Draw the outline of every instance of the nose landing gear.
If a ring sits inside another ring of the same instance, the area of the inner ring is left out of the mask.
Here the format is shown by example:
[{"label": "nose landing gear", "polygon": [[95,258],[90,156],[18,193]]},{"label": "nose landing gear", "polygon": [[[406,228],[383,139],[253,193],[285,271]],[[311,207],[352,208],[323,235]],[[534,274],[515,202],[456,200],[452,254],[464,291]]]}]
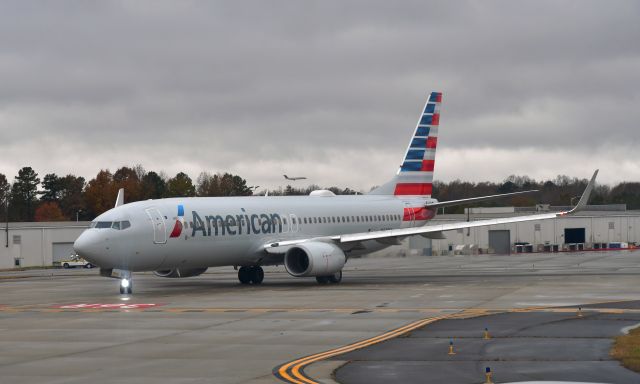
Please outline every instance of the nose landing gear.
[{"label": "nose landing gear", "polygon": [[239,281],[243,284],[261,284],[264,279],[264,272],[261,266],[242,266],[238,271],[238,277]]},{"label": "nose landing gear", "polygon": [[120,294],[132,294],[132,283],[130,279],[131,278],[122,278],[120,282]]}]

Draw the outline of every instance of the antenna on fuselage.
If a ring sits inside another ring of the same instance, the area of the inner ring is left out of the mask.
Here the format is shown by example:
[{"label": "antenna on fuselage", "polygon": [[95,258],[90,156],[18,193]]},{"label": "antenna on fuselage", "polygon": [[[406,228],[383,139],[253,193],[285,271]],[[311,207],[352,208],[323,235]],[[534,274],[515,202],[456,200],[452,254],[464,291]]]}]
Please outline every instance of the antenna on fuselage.
[{"label": "antenna on fuselage", "polygon": [[114,208],[120,206],[124,204],[124,188],[120,188],[118,192],[118,193]]}]

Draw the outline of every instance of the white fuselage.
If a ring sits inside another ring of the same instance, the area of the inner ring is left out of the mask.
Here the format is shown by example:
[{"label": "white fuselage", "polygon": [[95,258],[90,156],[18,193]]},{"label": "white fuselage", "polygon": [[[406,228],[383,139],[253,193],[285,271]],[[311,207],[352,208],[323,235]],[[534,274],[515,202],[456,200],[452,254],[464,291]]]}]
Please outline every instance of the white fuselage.
[{"label": "white fuselage", "polygon": [[[134,202],[114,208],[97,217],[90,228],[84,232],[76,242],[75,247],[79,254],[102,268],[112,268],[133,271],[146,271],[182,268],[280,264],[281,259],[271,257],[264,250],[264,245],[273,242],[421,226],[435,215],[435,211],[424,209],[425,204],[436,200],[424,198],[370,195],[340,196],[322,195],[316,196],[255,197],[216,197],[174,198]],[[371,252],[388,247],[389,243],[370,240],[345,251],[347,256]],[[128,224],[108,226],[112,222]]]}]

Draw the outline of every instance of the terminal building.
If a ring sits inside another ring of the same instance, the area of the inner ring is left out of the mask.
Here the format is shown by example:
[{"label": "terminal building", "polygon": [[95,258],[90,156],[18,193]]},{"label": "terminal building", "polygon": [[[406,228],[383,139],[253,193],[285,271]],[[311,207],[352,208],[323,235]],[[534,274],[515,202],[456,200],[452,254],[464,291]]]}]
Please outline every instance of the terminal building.
[{"label": "terminal building", "polygon": [[[429,255],[495,253],[502,254],[539,252],[577,251],[582,250],[620,248],[626,248],[640,241],[640,211],[629,211],[623,205],[588,206],[585,210],[569,216],[562,216],[554,219],[497,225],[444,232],[444,239],[426,239],[417,236],[409,240],[410,254]],[[546,205],[541,205],[531,208],[504,207],[488,208],[473,208],[465,210],[465,214],[449,215],[438,215],[432,220],[432,224],[442,224],[467,220],[471,221],[539,213],[567,210],[571,207],[550,207]]]},{"label": "terminal building", "polygon": [[[466,229],[444,232],[444,239],[429,239],[419,236],[414,236],[404,241],[402,246],[391,247],[377,254],[382,255],[442,255],[492,253],[505,254],[516,253],[566,251],[612,248],[625,248],[640,241],[640,211],[627,211],[625,205],[587,206],[586,210],[573,215],[548,220],[524,222]],[[48,267],[73,255],[73,243],[90,222],[71,222],[9,223],[7,227],[0,229],[4,233],[0,241],[0,269],[28,267]],[[550,207],[541,205],[533,208],[499,207],[493,208],[470,208],[463,214],[439,214],[429,224],[439,224],[469,220],[478,220],[532,214],[566,209],[570,207]]]},{"label": "terminal building", "polygon": [[9,223],[1,227],[2,236],[0,242],[0,269],[7,269],[25,267],[33,267],[52,266],[54,262],[67,259],[74,254],[73,243],[85,229],[89,227],[90,222],[23,222]]}]

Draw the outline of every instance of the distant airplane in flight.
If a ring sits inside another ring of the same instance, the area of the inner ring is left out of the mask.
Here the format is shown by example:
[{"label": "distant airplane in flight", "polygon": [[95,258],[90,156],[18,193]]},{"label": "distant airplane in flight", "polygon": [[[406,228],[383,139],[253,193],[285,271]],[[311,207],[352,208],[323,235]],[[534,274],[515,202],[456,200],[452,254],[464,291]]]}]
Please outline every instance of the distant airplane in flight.
[{"label": "distant airplane in flight", "polygon": [[294,181],[301,180],[305,180],[308,178],[306,177],[289,177],[285,174],[286,175],[283,175],[286,180]]},{"label": "distant airplane in flight", "polygon": [[132,271],[154,271],[158,277],[179,278],[201,275],[210,267],[225,266],[238,266],[238,279],[243,284],[261,284],[264,277],[263,266],[283,265],[289,274],[295,277],[314,277],[319,284],[338,283],[342,280],[342,269],[349,257],[364,254],[395,245],[408,236],[419,235],[430,238],[442,238],[444,231],[535,220],[550,219],[573,213],[585,207],[594,186],[597,170],[593,175],[578,203],[572,210],[565,212],[433,225],[426,225],[436,214],[438,208],[490,200],[532,192],[527,191],[440,202],[431,197],[442,93],[432,92],[423,108],[400,167],[390,181],[367,194],[337,196],[327,190],[312,191],[309,196],[230,197],[190,197],[149,200],[123,204],[124,191],[120,189],[114,208],[98,216],[76,241],[74,247],[77,253],[100,268],[101,276],[120,278],[120,293],[132,293]]}]

